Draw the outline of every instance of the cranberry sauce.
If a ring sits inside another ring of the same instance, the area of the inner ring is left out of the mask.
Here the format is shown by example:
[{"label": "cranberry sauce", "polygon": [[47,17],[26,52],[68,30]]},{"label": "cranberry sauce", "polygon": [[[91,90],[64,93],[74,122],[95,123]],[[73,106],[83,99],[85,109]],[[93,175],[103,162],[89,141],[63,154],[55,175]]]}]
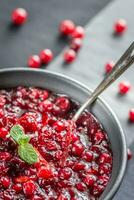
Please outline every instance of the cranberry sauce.
[{"label": "cranberry sauce", "polygon": [[[70,120],[80,105],[64,95],[58,95],[45,89],[18,87],[10,90],[0,90],[0,200],[81,200],[94,200],[98,199],[104,190],[110,178],[112,169],[112,154],[107,136],[101,125],[93,115],[86,111],[79,119],[76,125]],[[37,163],[30,165],[24,162],[19,156],[17,150],[17,145],[12,138],[7,136],[11,128],[14,124],[18,124],[22,126],[27,134],[31,137],[30,142],[38,152],[39,159]]]}]

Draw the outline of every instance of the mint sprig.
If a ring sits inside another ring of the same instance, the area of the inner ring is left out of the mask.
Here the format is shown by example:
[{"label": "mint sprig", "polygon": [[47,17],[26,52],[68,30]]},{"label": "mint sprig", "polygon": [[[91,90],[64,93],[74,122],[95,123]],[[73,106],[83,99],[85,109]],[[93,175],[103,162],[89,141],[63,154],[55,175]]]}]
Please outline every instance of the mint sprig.
[{"label": "mint sprig", "polygon": [[11,129],[9,135],[18,145],[18,154],[22,160],[23,160],[29,164],[32,164],[37,162],[38,158],[37,152],[36,151],[33,146],[29,143],[30,139],[30,137],[24,133],[24,130],[22,126],[20,125],[14,125]]}]

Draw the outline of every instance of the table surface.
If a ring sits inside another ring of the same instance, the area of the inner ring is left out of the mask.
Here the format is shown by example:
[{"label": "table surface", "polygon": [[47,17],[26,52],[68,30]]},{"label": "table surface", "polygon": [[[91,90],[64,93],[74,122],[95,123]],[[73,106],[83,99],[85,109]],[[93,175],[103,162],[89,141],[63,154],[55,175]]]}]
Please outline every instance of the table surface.
[{"label": "table surface", "polygon": [[[55,60],[48,66],[48,70],[62,73],[78,80],[91,88],[95,88],[104,76],[104,65],[107,60],[112,60],[116,61],[118,58],[132,41],[134,33],[133,23],[134,15],[133,9],[134,7],[134,0],[118,0],[112,1],[104,8],[103,8],[110,0],[96,1],[98,0],[70,0],[66,1],[60,0],[51,0],[47,1],[39,0],[31,0],[27,1],[15,0],[11,5],[10,0],[1,0],[0,13],[0,64],[1,68],[6,67],[25,67],[26,65],[27,57],[31,54],[36,54],[43,48],[51,48],[55,54]],[[104,93],[103,98],[106,100],[117,115],[120,121],[125,133],[128,145],[134,153],[134,125],[129,123],[127,120],[128,112],[130,108],[134,107],[134,92],[132,91],[124,97],[117,95],[117,85],[122,80],[129,80],[134,88],[134,79],[133,77],[134,71],[132,67],[112,86]],[[74,63],[70,65],[64,65],[63,60],[63,54],[62,50],[68,42],[62,39],[58,36],[58,23],[65,18],[73,19],[77,23],[81,25],[86,25],[86,36],[83,45],[83,47],[78,55],[78,57]],[[119,190],[114,199],[115,200],[133,200],[134,198],[133,186],[134,182],[134,177],[133,173],[134,169],[134,158],[128,164],[126,174],[123,182]],[[17,28],[11,26],[9,13],[16,7],[25,7],[29,13],[29,20],[23,27]],[[122,17],[128,21],[128,31],[121,37],[115,37],[112,32],[112,25],[116,19],[121,18]]]}]

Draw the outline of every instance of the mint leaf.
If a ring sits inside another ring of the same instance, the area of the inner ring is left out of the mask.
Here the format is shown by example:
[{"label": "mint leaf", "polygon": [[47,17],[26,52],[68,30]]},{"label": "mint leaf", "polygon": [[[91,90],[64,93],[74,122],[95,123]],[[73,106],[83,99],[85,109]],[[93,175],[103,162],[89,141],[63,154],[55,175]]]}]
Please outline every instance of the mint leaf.
[{"label": "mint leaf", "polygon": [[31,138],[27,135],[25,135],[21,136],[18,140],[18,144],[20,145],[24,144],[29,143],[30,139]]},{"label": "mint leaf", "polygon": [[36,151],[32,145],[28,143],[24,144],[19,145],[18,149],[18,153],[21,159],[28,163],[28,164],[32,164],[37,162],[38,158],[37,152]]},{"label": "mint leaf", "polygon": [[24,132],[23,127],[19,125],[14,125],[11,129],[9,134],[18,144],[20,139],[21,138],[25,135]]}]

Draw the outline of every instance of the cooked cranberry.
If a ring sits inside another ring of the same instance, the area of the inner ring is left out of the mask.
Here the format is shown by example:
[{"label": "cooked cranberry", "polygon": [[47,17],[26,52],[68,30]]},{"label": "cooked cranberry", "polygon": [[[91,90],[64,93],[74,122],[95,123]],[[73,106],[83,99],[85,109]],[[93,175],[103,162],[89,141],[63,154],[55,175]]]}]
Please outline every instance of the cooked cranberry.
[{"label": "cooked cranberry", "polygon": [[78,183],[76,185],[77,190],[81,191],[82,192],[83,192],[87,189],[85,184],[82,182]]},{"label": "cooked cranberry", "polygon": [[106,63],[105,66],[105,71],[106,73],[110,73],[112,70],[115,64],[113,61],[110,61]]},{"label": "cooked cranberry", "polygon": [[41,61],[39,56],[37,55],[33,55],[32,57],[31,55],[28,59],[28,66],[32,68],[40,68],[41,64]]},{"label": "cooked cranberry", "polygon": [[59,175],[60,179],[66,179],[66,180],[70,178],[72,174],[72,172],[70,168],[64,168],[59,171]]},{"label": "cooked cranberry", "polygon": [[67,63],[71,63],[75,60],[76,56],[76,52],[72,49],[68,49],[70,50],[65,51],[64,56],[64,61]]},{"label": "cooked cranberry", "polygon": [[17,183],[23,183],[28,181],[29,179],[29,177],[27,176],[20,176],[18,177],[17,177],[13,180]]},{"label": "cooked cranberry", "polygon": [[69,110],[70,106],[70,102],[68,98],[66,97],[58,97],[56,100],[55,105],[58,106],[61,110],[61,112],[65,112]]},{"label": "cooked cranberry", "polygon": [[46,100],[44,101],[39,104],[39,108],[41,112],[44,112],[51,111],[53,107],[53,104],[48,100]]},{"label": "cooked cranberry", "polygon": [[133,155],[131,150],[129,149],[127,150],[128,160],[130,160],[131,159]]},{"label": "cooked cranberry", "polygon": [[22,191],[22,185],[19,183],[15,184],[14,184],[12,188],[17,192],[15,193],[18,193]]},{"label": "cooked cranberry", "polygon": [[4,128],[0,128],[0,138],[4,139],[4,137],[5,139],[8,133],[8,131]]},{"label": "cooked cranberry", "polygon": [[60,24],[59,29],[60,33],[64,35],[69,35],[74,31],[75,27],[75,25],[73,21],[69,20],[63,20]]},{"label": "cooked cranberry", "polygon": [[124,94],[128,93],[129,89],[130,91],[131,86],[129,82],[127,81],[123,81],[125,82],[120,82],[119,85],[119,93],[123,95]]},{"label": "cooked cranberry", "polygon": [[82,38],[80,39],[84,38],[85,34],[84,28],[80,26],[77,26],[74,30],[72,34],[70,35],[74,38]]},{"label": "cooked cranberry", "polygon": [[100,163],[111,163],[112,159],[111,155],[110,155],[107,153],[102,153],[100,157]]},{"label": "cooked cranberry", "polygon": [[34,182],[32,181],[27,181],[27,182],[23,184],[23,191],[26,196],[32,195],[34,193],[36,186]]},{"label": "cooked cranberry", "polygon": [[94,185],[96,181],[96,177],[93,175],[87,175],[89,176],[85,176],[87,177],[83,180],[86,185],[89,186],[93,186]]},{"label": "cooked cranberry", "polygon": [[65,126],[63,122],[61,121],[56,121],[53,125],[54,129],[59,132],[65,130]]},{"label": "cooked cranberry", "polygon": [[85,165],[84,163],[80,162],[76,162],[73,168],[74,171],[79,171],[84,170],[86,166]]},{"label": "cooked cranberry", "polygon": [[104,134],[101,132],[96,132],[98,133],[95,133],[94,137],[94,141],[97,145],[98,143],[99,145],[100,141],[101,143],[104,138]]},{"label": "cooked cranberry", "polygon": [[27,113],[23,115],[18,121],[18,124],[19,122],[21,126],[27,131],[36,131],[38,128],[37,119],[36,118],[36,114],[34,113]]},{"label": "cooked cranberry", "polygon": [[77,156],[81,156],[81,155],[84,150],[84,148],[82,144],[78,142],[75,142],[73,145],[72,149],[72,153]]},{"label": "cooked cranberry", "polygon": [[93,160],[93,153],[90,151],[86,151],[88,152],[84,152],[83,156],[83,160],[84,159],[88,162],[92,162]]},{"label": "cooked cranberry", "polygon": [[67,200],[67,198],[63,195],[61,194],[58,198],[58,200]]},{"label": "cooked cranberry", "polygon": [[125,32],[127,28],[127,22],[123,19],[119,19],[119,21],[118,19],[114,25],[114,30],[117,34],[121,34]]},{"label": "cooked cranberry", "polygon": [[47,179],[51,178],[53,175],[51,169],[50,169],[46,167],[43,166],[39,168],[38,173],[38,177],[39,177]]},{"label": "cooked cranberry", "polygon": [[129,112],[129,120],[132,122],[134,122],[134,109],[132,108]]},{"label": "cooked cranberry", "polygon": [[7,152],[0,152],[0,160],[7,161],[9,161],[11,158],[11,154]]},{"label": "cooked cranberry", "polygon": [[79,38],[75,38],[71,41],[70,48],[73,49],[75,51],[77,51],[81,48],[82,44],[82,40]]},{"label": "cooked cranberry", "polygon": [[111,170],[111,166],[108,164],[107,164],[103,163],[105,164],[100,164],[99,169],[99,173],[102,174],[109,174]]},{"label": "cooked cranberry", "polygon": [[10,184],[10,181],[9,177],[1,177],[1,183],[4,188],[9,188]]},{"label": "cooked cranberry", "polygon": [[13,11],[11,17],[12,18],[12,22],[16,25],[21,25],[25,23],[27,19],[28,13],[27,15],[27,11],[23,8],[18,8],[14,10]]},{"label": "cooked cranberry", "polygon": [[45,49],[40,52],[40,57],[41,61],[43,64],[47,64],[51,62],[53,58],[53,54],[51,50],[49,49]]}]

